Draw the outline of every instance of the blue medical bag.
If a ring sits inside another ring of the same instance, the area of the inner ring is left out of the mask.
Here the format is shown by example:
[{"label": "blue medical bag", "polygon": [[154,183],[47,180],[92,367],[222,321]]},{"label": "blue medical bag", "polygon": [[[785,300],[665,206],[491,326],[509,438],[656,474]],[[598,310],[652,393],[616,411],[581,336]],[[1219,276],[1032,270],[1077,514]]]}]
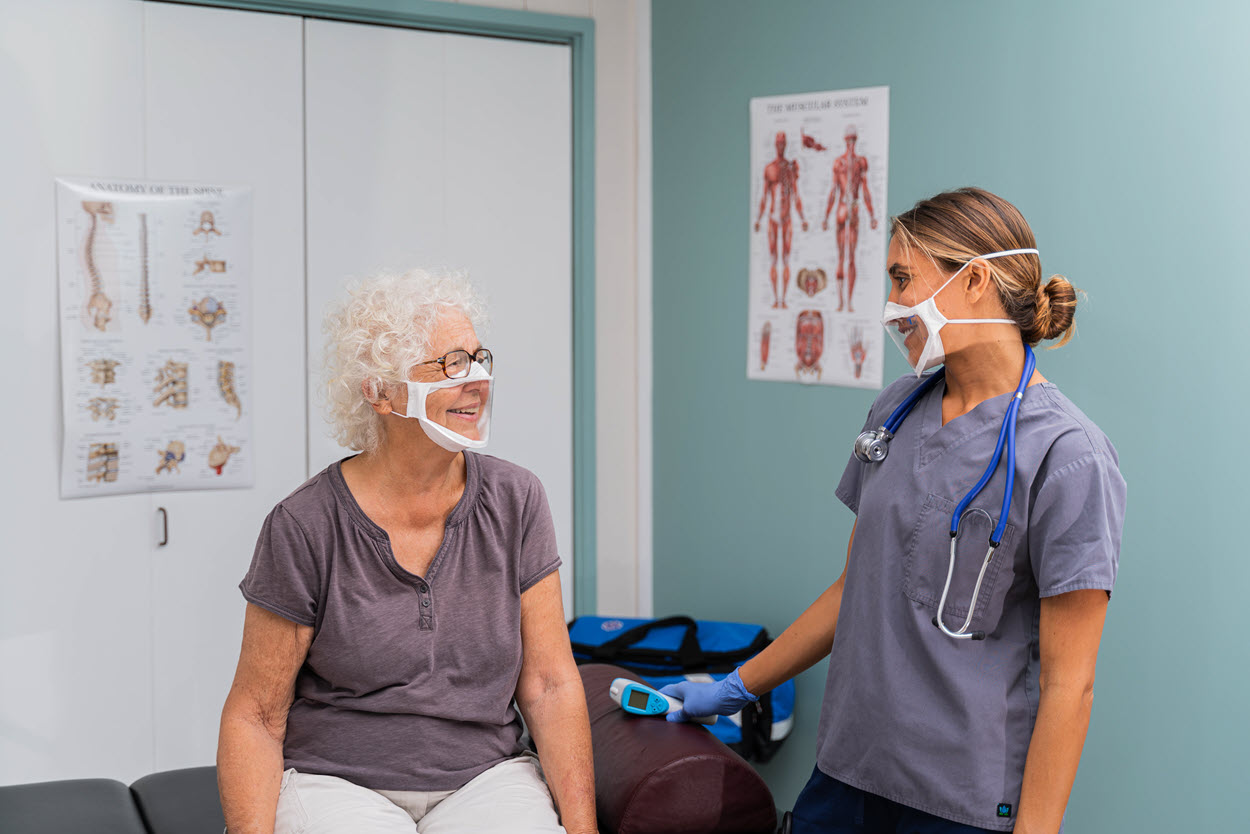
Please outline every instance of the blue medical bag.
[{"label": "blue medical bag", "polygon": [[[708,682],[722,679],[772,642],[764,628],[756,624],[695,620],[684,615],[653,620],[628,618],[580,617],[568,624],[573,653],[578,663],[609,663],[634,671],[654,688],[686,680]],[[746,759],[767,762],[792,729],[795,694],[794,681],[787,681],[736,715],[721,717],[707,729]]]}]

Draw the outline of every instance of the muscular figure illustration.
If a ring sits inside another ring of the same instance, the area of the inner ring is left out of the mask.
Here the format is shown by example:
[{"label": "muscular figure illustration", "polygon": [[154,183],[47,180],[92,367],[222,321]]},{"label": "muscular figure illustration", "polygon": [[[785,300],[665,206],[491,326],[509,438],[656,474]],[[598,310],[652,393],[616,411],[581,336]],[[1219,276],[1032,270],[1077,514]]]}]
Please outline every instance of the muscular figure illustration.
[{"label": "muscular figure illustration", "polygon": [[86,309],[91,321],[91,325],[103,332],[111,318],[112,301],[104,294],[102,281],[94,257],[94,246],[99,220],[112,224],[114,219],[113,204],[108,202],[83,201],[82,206],[90,218],[90,224],[84,241],[83,258],[89,281],[89,296]]},{"label": "muscular figure illustration", "polygon": [[867,354],[864,344],[863,326],[855,326],[849,331],[850,343],[850,355],[852,360],[854,377],[858,380],[861,376],[862,370]]},{"label": "muscular figure illustration", "polygon": [[[875,230],[878,224],[874,211],[867,181],[868,162],[865,157],[856,155],[857,129],[853,125],[846,127],[845,136],[846,152],[835,160],[833,167],[833,181],[821,229],[828,230],[828,218],[837,202],[836,235],[838,251],[838,261],[835,279],[838,287],[839,299],[838,311],[846,310],[853,312],[853,296],[856,280],[855,252],[858,240],[859,224],[859,198],[862,189],[864,203],[869,215],[871,228]],[[843,294],[844,283],[846,287],[845,298]]]},{"label": "muscular figure illustration", "polygon": [[771,322],[765,322],[761,335],[760,352],[760,371],[765,370],[769,358],[771,337]]},{"label": "muscular figure illustration", "polygon": [[822,368],[819,361],[823,353],[824,339],[824,328],[822,312],[815,310],[804,310],[799,313],[796,323],[796,342],[795,349],[797,361],[795,368],[797,378],[805,374],[815,374],[817,380],[821,378]]},{"label": "muscular figure illustration", "polygon": [[[754,228],[759,233],[766,204],[769,209],[768,230],[769,250],[771,258],[770,279],[774,295],[773,308],[787,308],[785,297],[788,290],[790,271],[788,261],[792,245],[791,201],[802,223],[802,230],[807,232],[808,224],[803,214],[802,204],[797,185],[799,169],[797,160],[785,159],[786,137],[785,132],[778,132],[775,137],[776,157],[766,165],[763,173],[764,187]],[[783,272],[781,294],[777,293],[777,263],[779,234],[781,241]]]}]

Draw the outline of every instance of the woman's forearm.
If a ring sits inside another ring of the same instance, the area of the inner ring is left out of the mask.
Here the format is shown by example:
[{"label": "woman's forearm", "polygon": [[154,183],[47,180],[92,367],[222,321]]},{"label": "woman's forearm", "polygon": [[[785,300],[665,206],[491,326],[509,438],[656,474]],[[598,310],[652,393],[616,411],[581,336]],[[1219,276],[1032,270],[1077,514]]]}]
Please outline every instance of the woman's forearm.
[{"label": "woman's forearm", "polygon": [[228,702],[222,716],[217,757],[218,783],[226,825],[230,834],[272,834],[283,772],[282,731],[271,727],[267,728],[261,719],[233,706]]},{"label": "woman's forearm", "polygon": [[843,577],[827,589],[769,646],[742,666],[739,673],[744,685],[751,694],[760,696],[812,666],[828,655],[831,649],[842,598]]},{"label": "woman's forearm", "polygon": [[1055,686],[1044,689],[1040,697],[1038,713],[1027,756],[1015,834],[1054,834],[1059,830],[1075,777],[1088,727],[1092,708],[1092,681],[1085,685]]},{"label": "woman's forearm", "polygon": [[524,698],[518,696],[518,702],[538,751],[540,761],[563,826],[569,834],[590,834],[597,830],[594,794],[593,758],[586,700],[580,678],[574,670],[573,676]]},{"label": "woman's forearm", "polygon": [[[830,653],[840,609],[846,575],[845,566],[842,575],[813,602],[770,646],[743,665],[738,672],[743,684],[750,693],[758,697],[814,665]],[[853,525],[847,548],[847,566],[849,563],[856,529]]]}]

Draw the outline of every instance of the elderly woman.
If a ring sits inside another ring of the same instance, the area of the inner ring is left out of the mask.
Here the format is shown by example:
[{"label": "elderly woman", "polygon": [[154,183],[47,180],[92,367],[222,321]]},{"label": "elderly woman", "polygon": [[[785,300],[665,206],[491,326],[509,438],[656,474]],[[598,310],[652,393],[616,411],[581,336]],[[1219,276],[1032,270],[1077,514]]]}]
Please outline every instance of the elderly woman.
[{"label": "elderly woman", "polygon": [[[360,283],[326,320],[330,412],[340,443],[361,453],[330,465],[279,503],[265,521],[249,571],[240,586],[247,603],[240,663],[222,715],[218,761],[222,806],[231,832],[414,832],[526,832],[595,831],[593,777],[586,703],[565,630],[553,523],[542,486],[533,474],[513,464],[468,450],[482,448],[489,434],[492,356],[477,337],[482,307],[463,276],[411,272]],[[522,725],[514,701],[540,752],[537,758],[521,745]]]}]

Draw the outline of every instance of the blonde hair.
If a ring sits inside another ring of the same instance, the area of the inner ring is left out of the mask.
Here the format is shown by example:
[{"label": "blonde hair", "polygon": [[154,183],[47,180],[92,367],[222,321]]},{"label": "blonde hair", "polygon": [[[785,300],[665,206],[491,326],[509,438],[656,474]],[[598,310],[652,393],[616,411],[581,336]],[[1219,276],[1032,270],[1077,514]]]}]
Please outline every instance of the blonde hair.
[{"label": "blonde hair", "polygon": [[[1035,238],[1030,227],[1016,207],[1006,200],[980,188],[969,187],[943,193],[919,202],[907,212],[891,219],[891,235],[900,235],[904,245],[921,248],[942,270],[951,273],[979,255],[1020,248],[1036,248]],[[1075,329],[1074,317],[1078,292],[1063,276],[1054,275],[1043,285],[1041,281],[1040,257],[1032,254],[1018,254],[984,261],[994,281],[1006,314],[1019,325],[1024,342],[1032,346],[1043,340],[1060,339],[1053,347],[1059,347],[1070,341]]]},{"label": "blonde hair", "polygon": [[485,326],[485,305],[463,272],[429,272],[416,268],[400,274],[384,272],[348,285],[346,295],[328,309],[323,325],[324,343],[325,414],[337,441],[346,448],[369,452],[377,450],[381,440],[381,419],[370,405],[406,380],[415,363],[429,359],[431,336],[444,316],[455,313],[465,316],[476,331]]}]

